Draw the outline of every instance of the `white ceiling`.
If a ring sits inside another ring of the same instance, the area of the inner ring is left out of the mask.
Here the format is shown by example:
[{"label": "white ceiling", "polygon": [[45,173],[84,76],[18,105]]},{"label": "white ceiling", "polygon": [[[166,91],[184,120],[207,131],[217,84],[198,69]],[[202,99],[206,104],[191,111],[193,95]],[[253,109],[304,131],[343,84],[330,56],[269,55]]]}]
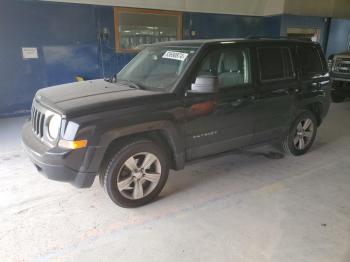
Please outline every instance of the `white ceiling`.
[{"label": "white ceiling", "polygon": [[104,5],[117,6],[134,7],[145,8],[169,10],[214,13],[245,15],[251,15],[260,16],[276,14],[281,14],[283,10],[284,0],[57,0],[59,1],[51,0],[43,0],[46,1],[65,2]]},{"label": "white ceiling", "polygon": [[66,2],[88,4],[118,6],[146,8],[195,12],[216,13],[246,15],[262,16],[280,14],[289,14],[313,16],[336,17],[350,17],[350,0],[57,0],[42,0],[45,1]]}]

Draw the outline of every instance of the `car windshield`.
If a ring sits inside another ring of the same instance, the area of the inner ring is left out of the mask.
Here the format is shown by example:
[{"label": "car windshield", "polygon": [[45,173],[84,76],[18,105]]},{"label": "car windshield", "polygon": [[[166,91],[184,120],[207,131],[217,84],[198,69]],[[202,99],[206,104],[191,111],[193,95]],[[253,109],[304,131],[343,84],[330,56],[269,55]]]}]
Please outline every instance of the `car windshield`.
[{"label": "car windshield", "polygon": [[152,46],[144,49],[126,66],[117,74],[117,82],[127,82],[134,86],[138,86],[143,89],[158,90],[169,90],[176,82],[179,78],[181,74],[194,56],[198,48],[199,47],[167,46]]}]

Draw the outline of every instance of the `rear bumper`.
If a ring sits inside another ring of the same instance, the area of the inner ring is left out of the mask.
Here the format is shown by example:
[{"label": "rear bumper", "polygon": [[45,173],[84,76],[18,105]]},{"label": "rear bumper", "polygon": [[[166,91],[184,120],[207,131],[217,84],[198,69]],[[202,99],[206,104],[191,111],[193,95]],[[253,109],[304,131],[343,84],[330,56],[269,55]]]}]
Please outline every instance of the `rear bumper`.
[{"label": "rear bumper", "polygon": [[[38,170],[41,173],[50,179],[58,181],[68,182],[78,188],[84,188],[91,187],[97,174],[97,168],[93,168],[89,165],[91,162],[89,158],[94,155],[96,148],[89,148],[74,150],[70,150],[58,148],[50,148],[39,140],[33,133],[31,129],[31,125],[29,122],[24,125],[22,132],[22,144],[27,154]],[[89,166],[92,171],[87,170],[87,166]]]}]

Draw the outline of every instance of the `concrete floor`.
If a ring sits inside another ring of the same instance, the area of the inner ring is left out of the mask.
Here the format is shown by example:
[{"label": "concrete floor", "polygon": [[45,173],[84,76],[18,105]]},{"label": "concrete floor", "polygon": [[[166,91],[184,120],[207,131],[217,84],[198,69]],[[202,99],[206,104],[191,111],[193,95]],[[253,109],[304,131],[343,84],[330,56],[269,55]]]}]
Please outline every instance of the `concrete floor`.
[{"label": "concrete floor", "polygon": [[91,189],[79,190],[67,184],[50,181],[38,174],[20,148],[19,133],[24,118],[0,120],[0,261],[7,261],[161,261],[229,261],[262,262],[267,261],[286,262],[305,261],[350,262],[350,102],[333,105],[312,149],[307,155],[300,157],[287,157],[277,160],[267,158],[262,154],[271,151],[270,146],[252,150],[258,154],[246,152],[199,163],[187,167],[184,171],[172,173],[158,201],[138,209],[123,209],[116,206],[107,198],[97,182]]}]

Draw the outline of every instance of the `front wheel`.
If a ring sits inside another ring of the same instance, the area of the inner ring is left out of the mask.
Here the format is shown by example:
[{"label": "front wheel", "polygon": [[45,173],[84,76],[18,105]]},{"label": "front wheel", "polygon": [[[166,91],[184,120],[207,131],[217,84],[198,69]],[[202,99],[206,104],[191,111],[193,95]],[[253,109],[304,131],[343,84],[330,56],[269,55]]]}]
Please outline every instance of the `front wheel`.
[{"label": "front wheel", "polygon": [[163,149],[152,141],[144,140],[140,140],[136,141],[133,141],[119,149],[114,155],[110,156],[110,159],[105,170],[101,175],[102,176],[101,181],[106,192],[113,202],[122,207],[135,207],[147,204],[156,198],[166,183],[169,171],[167,154]]},{"label": "front wheel", "polygon": [[315,139],[317,131],[317,121],[313,113],[306,111],[297,117],[293,123],[282,143],[282,147],[286,153],[291,154],[297,156],[305,154],[311,147]]}]

